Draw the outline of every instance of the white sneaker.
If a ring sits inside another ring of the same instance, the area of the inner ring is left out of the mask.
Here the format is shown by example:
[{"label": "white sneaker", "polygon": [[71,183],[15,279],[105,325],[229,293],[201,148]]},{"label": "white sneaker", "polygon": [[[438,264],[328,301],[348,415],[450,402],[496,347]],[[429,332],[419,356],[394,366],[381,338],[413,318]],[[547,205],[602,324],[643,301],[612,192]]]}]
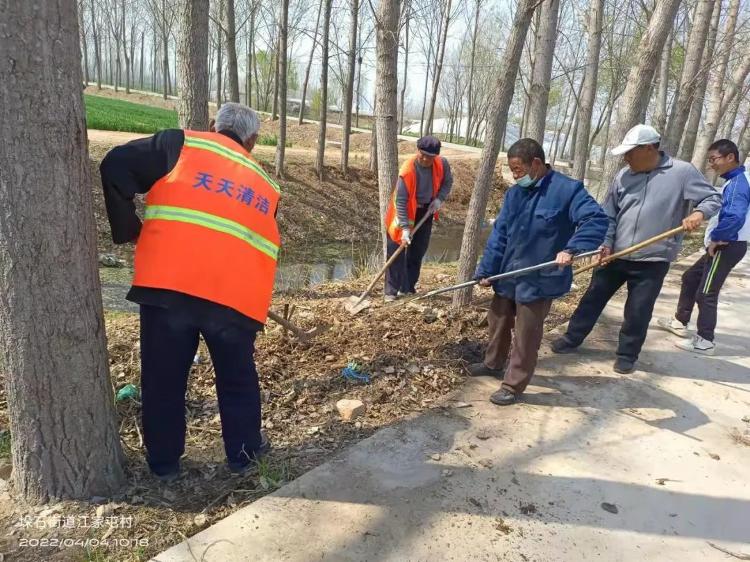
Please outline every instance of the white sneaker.
[{"label": "white sneaker", "polygon": [[684,338],[688,338],[689,336],[688,327],[680,322],[674,318],[658,318],[657,321],[657,326],[679,337]]},{"label": "white sneaker", "polygon": [[715,349],[715,344],[697,335],[692,340],[688,341],[675,342],[675,345],[679,348],[691,352],[710,356],[714,355]]}]

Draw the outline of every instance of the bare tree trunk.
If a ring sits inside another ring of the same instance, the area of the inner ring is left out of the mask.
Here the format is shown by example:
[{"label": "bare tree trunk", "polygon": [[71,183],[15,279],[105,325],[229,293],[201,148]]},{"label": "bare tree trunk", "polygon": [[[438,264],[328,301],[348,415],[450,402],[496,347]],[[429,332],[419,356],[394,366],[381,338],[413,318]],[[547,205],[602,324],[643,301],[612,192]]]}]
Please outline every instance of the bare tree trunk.
[{"label": "bare tree trunk", "polygon": [[731,0],[723,35],[724,41],[719,62],[716,66],[716,72],[711,75],[709,90],[709,100],[706,118],[702,129],[696,140],[696,144],[691,160],[694,166],[701,171],[705,169],[705,159],[709,146],[714,140],[721,116],[743,83],[750,67],[750,51],[745,49],[744,57],[731,77],[727,76],[729,58],[734,46],[734,39],[739,8],[739,0]]},{"label": "bare tree trunk", "polygon": [[97,86],[98,90],[101,90],[102,78],[102,68],[101,52],[100,37],[97,30],[95,14],[95,3],[91,2],[91,18],[92,32],[94,44],[95,58],[97,81]]},{"label": "bare tree trunk", "polygon": [[341,170],[343,174],[348,174],[348,165],[352,118],[352,111],[356,62],[357,35],[358,25],[359,0],[351,0],[352,17],[349,41],[348,68],[344,106],[342,109],[344,118],[341,157]]},{"label": "bare tree trunk", "polygon": [[410,10],[405,16],[406,19],[405,24],[405,48],[404,71],[400,95],[398,129],[399,133],[403,133],[404,125],[405,93],[406,91],[409,54],[410,25],[411,15]]},{"label": "bare tree trunk", "polygon": [[139,60],[140,67],[140,78],[139,76],[140,89],[143,90],[144,88],[144,66],[145,44],[145,33],[143,30],[141,33],[141,38],[140,61]]},{"label": "bare tree trunk", "polygon": [[130,93],[131,86],[130,75],[130,70],[131,60],[128,54],[128,49],[125,22],[125,0],[122,0],[121,5],[121,25],[122,43],[123,53],[125,60],[125,82],[126,94]]},{"label": "bare tree trunk", "polygon": [[274,50],[276,54],[275,59],[274,74],[273,83],[274,89],[272,105],[272,120],[276,120],[278,117],[278,102],[279,94],[280,72],[280,55],[279,51],[280,47],[280,41],[277,37],[276,45]]},{"label": "bare tree trunk", "polygon": [[420,126],[420,135],[423,136],[427,134],[427,128],[425,125],[425,113],[427,105],[427,99],[429,76],[429,62],[431,58],[432,49],[432,45],[431,43],[428,50],[427,63],[425,69],[425,77],[423,99],[421,115]]},{"label": "bare tree trunk", "polygon": [[735,95],[734,100],[732,101],[724,115],[724,119],[722,124],[720,137],[722,138],[731,139],[739,110],[740,103],[744,100],[749,90],[745,87],[741,94]]},{"label": "bare tree trunk", "polygon": [[691,107],[695,90],[698,82],[699,70],[702,64],[713,8],[718,2],[720,10],[721,0],[698,0],[694,13],[693,22],[690,33],[679,87],[676,91],[673,105],[674,109],[666,135],[662,134],[662,143],[664,150],[671,154],[676,154]]},{"label": "bare tree trunk", "polygon": [[[377,138],[378,181],[379,189],[380,217],[385,216],[390,195],[395,186],[398,175],[397,124],[398,42],[399,0],[380,0],[378,7],[376,41],[376,83],[375,134]],[[383,256],[386,255],[387,234],[380,221],[383,245]]]},{"label": "bare tree trunk", "polygon": [[162,73],[163,79],[163,99],[168,99],[169,83],[169,56],[168,41],[169,37],[167,25],[167,11],[166,0],[162,0],[162,27],[161,31],[162,35],[163,63]]},{"label": "bare tree trunk", "polygon": [[321,37],[322,47],[321,94],[320,122],[317,152],[315,168],[321,182],[324,180],[324,166],[327,120],[328,98],[328,78],[329,38],[331,14],[332,0],[325,0],[324,8],[322,38]]},{"label": "bare tree trunk", "polygon": [[[480,162],[467,214],[460,252],[457,278],[460,282],[468,280],[473,276],[479,250],[481,227],[493,181],[497,159],[506,125],[525,39],[537,1],[533,0],[519,0],[510,35],[507,41],[503,58],[503,64],[498,73],[493,92]],[[459,307],[468,304],[471,298],[471,289],[455,292],[452,305]]]},{"label": "bare tree trunk", "polygon": [[441,77],[447,42],[447,35],[451,19],[452,0],[447,0],[447,4],[445,10],[445,16],[442,28],[442,37],[438,45],[437,62],[432,84],[432,92],[427,120],[427,133],[432,135],[433,129],[436,103],[437,99],[439,84]]},{"label": "bare tree trunk", "polygon": [[597,86],[599,61],[600,56],[604,6],[604,0],[593,0],[590,6],[588,25],[588,48],[586,66],[579,108],[577,140],[573,148],[573,157],[572,176],[583,181],[586,171],[586,165],[589,159],[589,139]]},{"label": "bare tree trunk", "polygon": [[179,67],[179,98],[178,107],[179,123],[182,128],[203,131],[208,129],[209,120],[208,107],[209,85],[208,66],[209,6],[209,0],[187,0],[182,5],[178,61]]},{"label": "bare tree trunk", "polygon": [[97,269],[96,234],[83,99],[76,0],[48,0],[44,2],[7,2],[3,8],[3,23],[14,33],[0,33],[0,136],[0,208],[6,210],[0,223],[0,280],[3,295],[0,301],[0,355],[6,379],[14,487],[24,501],[35,504],[66,498],[84,499],[114,494],[125,481],[109,371],[100,286]]},{"label": "bare tree trunk", "polygon": [[224,0],[223,22],[223,26],[225,33],[227,55],[228,77],[230,92],[230,101],[235,102],[240,102],[238,64],[236,45],[235,4],[234,0]]},{"label": "bare tree trunk", "polygon": [[275,169],[277,177],[283,178],[284,174],[284,167],[287,120],[287,90],[288,86],[287,82],[288,40],[288,24],[289,0],[282,0],[281,9],[281,16],[279,28],[279,38],[280,80],[279,87],[280,111],[279,136],[276,149],[275,162]]},{"label": "bare tree trunk", "polygon": [[740,162],[745,161],[750,155],[750,110],[748,110],[748,114],[745,120],[742,133],[740,139],[738,146],[740,154]]},{"label": "bare tree trunk", "polygon": [[[371,135],[371,139],[369,161],[368,165],[369,169],[373,174],[378,175],[378,157],[377,136],[375,128],[375,123],[373,123],[373,127]],[[377,107],[377,90],[374,95],[373,107]]]},{"label": "bare tree trunk", "polygon": [[531,81],[530,90],[529,116],[526,135],[536,140],[543,145],[544,141],[546,120],[549,96],[553,57],[557,35],[557,23],[559,11],[560,0],[546,0],[540,5],[541,13],[540,24],[536,44],[535,63]]},{"label": "bare tree trunk", "polygon": [[674,37],[674,30],[669,35],[663,51],[659,69],[659,85],[657,93],[656,109],[653,120],[655,129],[662,134],[664,133],[667,119],[667,101],[669,85],[669,74],[671,58],[672,45]]},{"label": "bare tree trunk", "polygon": [[[648,102],[647,96],[650,91],[659,56],[662,52],[668,34],[679,6],[680,0],[660,0],[656,5],[647,27],[634,54],[634,61],[619,108],[618,119],[612,135],[616,142],[620,142],[627,131],[635,125]],[[606,161],[602,176],[602,185],[609,186],[620,164],[620,158],[610,158]]]},{"label": "bare tree trunk", "polygon": [[465,144],[469,145],[471,141],[470,138],[470,133],[473,122],[474,114],[474,95],[473,88],[475,72],[475,66],[477,39],[479,27],[479,19],[482,2],[482,0],[475,0],[475,12],[470,61],[469,80],[467,98],[467,119]]},{"label": "bare tree trunk", "polygon": [[314,54],[317,47],[318,32],[320,25],[320,21],[324,0],[320,0],[316,20],[313,38],[313,44],[311,48],[306,69],[302,92],[298,124],[302,125],[303,123],[308,85]]}]

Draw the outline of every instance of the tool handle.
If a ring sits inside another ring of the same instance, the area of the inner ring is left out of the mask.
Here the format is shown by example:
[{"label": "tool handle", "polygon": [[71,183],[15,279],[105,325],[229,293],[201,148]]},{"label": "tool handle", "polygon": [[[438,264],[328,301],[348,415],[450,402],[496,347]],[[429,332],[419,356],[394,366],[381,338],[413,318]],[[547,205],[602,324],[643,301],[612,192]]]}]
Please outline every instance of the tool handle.
[{"label": "tool handle", "polygon": [[[398,257],[405,249],[407,245],[405,244],[401,244],[384,265],[353,306],[354,308],[361,303],[369,294],[373,289],[376,284],[382,277],[387,270]],[[416,233],[420,228],[432,214],[428,212],[422,218],[415,226],[411,233]]]},{"label": "tool handle", "polygon": [[667,238],[675,236],[681,233],[685,230],[683,225],[675,228],[643,241],[609,256],[601,261],[597,261],[574,270],[574,276],[599,266],[604,266],[621,257],[628,255],[652,244]]},{"label": "tool handle", "polygon": [[268,312],[268,317],[285,328],[288,329],[298,336],[304,335],[304,331],[281,316],[270,310]]}]

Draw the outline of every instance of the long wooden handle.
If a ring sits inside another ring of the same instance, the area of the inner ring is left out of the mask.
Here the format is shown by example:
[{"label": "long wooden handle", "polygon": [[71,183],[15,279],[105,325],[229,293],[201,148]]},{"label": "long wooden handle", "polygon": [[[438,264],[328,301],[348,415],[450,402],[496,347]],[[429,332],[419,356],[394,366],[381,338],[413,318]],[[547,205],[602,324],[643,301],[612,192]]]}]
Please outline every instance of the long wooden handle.
[{"label": "long wooden handle", "polygon": [[[407,245],[403,244],[399,246],[399,247],[386,262],[377,275],[360,296],[356,304],[358,304],[367,297],[377,283],[392,264],[405,249]],[[428,212],[421,218],[412,231],[412,234],[417,232],[420,228],[432,214]]]},{"label": "long wooden handle", "polygon": [[609,256],[601,261],[602,262],[596,261],[585,266],[578,268],[574,271],[574,276],[592,269],[596,267],[606,265],[619,258],[637,251],[652,244],[667,238],[678,235],[685,230],[683,226],[680,226],[643,241]]},{"label": "long wooden handle", "polygon": [[270,310],[268,312],[268,317],[278,324],[291,331],[299,337],[305,335],[305,332],[303,330],[286,319]]}]

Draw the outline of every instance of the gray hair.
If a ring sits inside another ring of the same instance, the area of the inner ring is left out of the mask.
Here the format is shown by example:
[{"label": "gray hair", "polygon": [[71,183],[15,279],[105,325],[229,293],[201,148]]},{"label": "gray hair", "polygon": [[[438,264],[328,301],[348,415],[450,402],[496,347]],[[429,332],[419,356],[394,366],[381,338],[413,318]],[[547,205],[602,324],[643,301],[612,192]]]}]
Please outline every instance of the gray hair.
[{"label": "gray hair", "polygon": [[223,104],[216,114],[215,123],[215,129],[217,132],[226,131],[234,132],[243,142],[259,132],[260,126],[260,121],[255,111],[249,107],[239,103],[228,102]]}]

